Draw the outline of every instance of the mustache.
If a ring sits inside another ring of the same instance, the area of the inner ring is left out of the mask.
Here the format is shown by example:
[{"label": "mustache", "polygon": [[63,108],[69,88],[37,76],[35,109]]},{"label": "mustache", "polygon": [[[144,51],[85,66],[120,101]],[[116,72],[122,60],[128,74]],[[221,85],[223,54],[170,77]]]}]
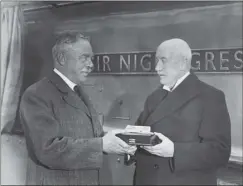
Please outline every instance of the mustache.
[{"label": "mustache", "polygon": [[92,66],[87,66],[86,69],[90,71],[93,71],[94,69],[94,67]]}]

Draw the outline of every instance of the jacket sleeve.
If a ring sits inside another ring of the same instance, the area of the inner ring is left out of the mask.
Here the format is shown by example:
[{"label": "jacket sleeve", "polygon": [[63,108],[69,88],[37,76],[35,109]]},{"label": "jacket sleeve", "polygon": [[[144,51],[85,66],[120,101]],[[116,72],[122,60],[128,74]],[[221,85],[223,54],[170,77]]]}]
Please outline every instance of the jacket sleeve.
[{"label": "jacket sleeve", "polygon": [[200,125],[199,134],[199,138],[201,139],[199,143],[174,143],[174,157],[170,159],[170,164],[172,171],[196,170],[205,169],[216,169],[227,164],[230,155],[231,149],[231,128],[230,119],[226,104],[225,97],[223,92],[218,92],[212,96],[212,94],[209,94],[203,98],[204,110],[202,116],[202,120]]},{"label": "jacket sleeve", "polygon": [[101,168],[103,161],[103,149],[102,138],[93,138],[87,139],[73,138],[69,136],[59,136],[59,123],[53,115],[50,103],[46,101],[42,98],[32,91],[28,91],[23,95],[20,107],[20,112],[21,122],[24,128],[26,139],[31,146],[31,149],[40,163],[51,169],[61,169],[65,170],[82,169],[88,169]]}]

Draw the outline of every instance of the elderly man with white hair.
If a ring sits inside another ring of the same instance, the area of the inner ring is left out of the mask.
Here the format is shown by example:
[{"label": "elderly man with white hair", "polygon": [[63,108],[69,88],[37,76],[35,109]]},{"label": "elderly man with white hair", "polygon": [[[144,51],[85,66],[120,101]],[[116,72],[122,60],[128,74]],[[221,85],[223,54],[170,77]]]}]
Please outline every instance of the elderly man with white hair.
[{"label": "elderly man with white hair", "polygon": [[231,142],[230,119],[226,104],[225,97],[223,92],[201,81],[190,71],[192,54],[189,46],[185,41],[176,38],[165,41],[158,46],[156,53],[156,70],[159,76],[161,85],[148,97],[145,103],[144,108],[135,125],[146,126],[151,126],[151,130],[163,141],[159,144],[154,146],[149,146],[139,147],[135,155],[136,163],[136,168],[134,176],[134,181],[135,185],[199,185],[209,184],[216,185],[217,183],[216,173],[218,168],[225,166],[229,159],[231,147]]}]

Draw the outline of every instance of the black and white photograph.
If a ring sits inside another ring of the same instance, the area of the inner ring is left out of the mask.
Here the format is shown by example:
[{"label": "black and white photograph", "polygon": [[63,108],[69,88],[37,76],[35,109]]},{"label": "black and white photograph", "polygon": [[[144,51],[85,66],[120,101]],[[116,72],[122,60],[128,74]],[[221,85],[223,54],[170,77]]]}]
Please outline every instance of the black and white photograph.
[{"label": "black and white photograph", "polygon": [[1,121],[1,185],[61,185],[69,186],[92,185],[243,185],[242,125],[243,45],[243,1],[94,1],[41,1],[1,0],[1,95],[0,99]]}]

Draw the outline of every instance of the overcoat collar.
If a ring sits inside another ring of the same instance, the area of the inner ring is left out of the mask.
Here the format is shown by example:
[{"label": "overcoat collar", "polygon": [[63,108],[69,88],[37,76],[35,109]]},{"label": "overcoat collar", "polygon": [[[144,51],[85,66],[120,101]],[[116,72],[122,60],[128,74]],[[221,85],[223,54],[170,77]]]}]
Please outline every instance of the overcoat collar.
[{"label": "overcoat collar", "polygon": [[[146,125],[152,125],[160,120],[176,111],[176,110],[180,108],[190,100],[196,96],[200,93],[199,80],[192,72],[188,77],[171,92],[168,95],[163,101],[159,103],[153,111],[148,117],[146,121]],[[160,94],[165,94],[164,91],[159,91],[162,93]],[[153,97],[149,99],[157,99]],[[161,88],[164,86],[160,87]]]}]

